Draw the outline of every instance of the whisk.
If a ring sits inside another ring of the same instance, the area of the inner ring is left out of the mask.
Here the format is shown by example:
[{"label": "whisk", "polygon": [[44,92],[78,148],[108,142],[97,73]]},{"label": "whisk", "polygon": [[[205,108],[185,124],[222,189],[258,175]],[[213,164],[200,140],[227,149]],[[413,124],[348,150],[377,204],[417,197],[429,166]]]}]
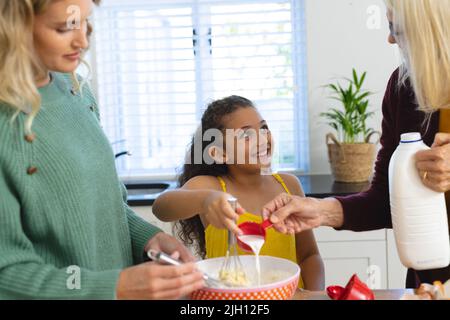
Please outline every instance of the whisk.
[{"label": "whisk", "polygon": [[[162,252],[157,251],[152,249],[150,249],[147,253],[148,257],[154,261],[164,264],[168,264],[172,265],[177,266],[181,265],[181,262],[172,258],[172,257]],[[203,272],[203,278],[208,287],[217,288],[221,288],[229,286],[225,283],[223,283],[219,280]]]},{"label": "whisk", "polygon": [[[237,249],[237,243],[235,235],[228,229],[228,247],[227,251],[226,256],[219,272],[219,279],[228,285],[235,286],[244,286],[249,284],[249,281],[244,270],[242,263],[241,263]],[[234,210],[236,211],[237,199],[233,197],[229,197],[228,201]]]}]

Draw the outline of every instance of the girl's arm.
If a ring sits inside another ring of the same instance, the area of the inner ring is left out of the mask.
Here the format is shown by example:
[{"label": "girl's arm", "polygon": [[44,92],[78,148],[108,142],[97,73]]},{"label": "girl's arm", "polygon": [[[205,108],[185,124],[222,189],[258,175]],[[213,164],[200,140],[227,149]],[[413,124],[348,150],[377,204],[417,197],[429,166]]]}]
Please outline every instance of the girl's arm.
[{"label": "girl's arm", "polygon": [[237,227],[236,222],[239,217],[239,215],[245,211],[238,204],[236,212],[227,201],[230,196],[226,193],[220,191],[220,185],[215,177],[207,176],[199,176],[190,180],[180,189],[166,192],[157,198],[153,206],[153,212],[157,218],[166,222],[170,222],[188,219],[193,217],[199,215],[205,228],[210,224],[221,229],[228,229],[237,234],[241,233],[240,229]]},{"label": "girl's arm", "polygon": [[305,290],[320,291],[324,290],[325,284],[324,266],[314,236],[313,232],[309,230],[296,235],[296,243],[297,257],[301,270],[301,274],[304,284]]},{"label": "girl's arm", "polygon": [[221,192],[215,177],[205,176],[197,176],[188,181],[184,186],[179,189],[165,192],[158,197],[155,201],[152,208],[153,212],[158,219],[165,222],[171,222],[191,218],[197,215],[203,215],[205,201],[208,197]]},{"label": "girl's arm", "polygon": [[[320,291],[324,290],[325,284],[324,266],[315,239],[313,231],[309,230],[295,235],[296,243],[297,259],[301,269],[301,274],[304,284],[305,290]],[[304,197],[304,193],[302,189],[299,181],[295,176],[285,174],[281,175],[292,195],[295,195]]]}]

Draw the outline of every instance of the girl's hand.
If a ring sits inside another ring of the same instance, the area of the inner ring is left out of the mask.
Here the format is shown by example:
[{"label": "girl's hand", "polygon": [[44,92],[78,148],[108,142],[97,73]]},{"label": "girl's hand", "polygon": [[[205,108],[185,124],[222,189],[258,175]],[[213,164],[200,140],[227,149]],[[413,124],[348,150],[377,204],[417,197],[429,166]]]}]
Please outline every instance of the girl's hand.
[{"label": "girl's hand", "polygon": [[450,190],[450,134],[444,133],[438,133],[430,150],[421,151],[416,154],[416,165],[419,171],[419,173],[424,184],[436,192],[446,192]]},{"label": "girl's hand", "polygon": [[227,200],[232,196],[226,193],[218,191],[212,191],[204,200],[202,213],[205,219],[212,225],[217,228],[223,229],[227,229],[231,231],[237,235],[242,235],[242,231],[238,227],[236,223],[238,219],[240,214],[242,214],[246,211],[237,203],[237,208],[235,212]]},{"label": "girl's hand", "polygon": [[162,265],[152,262],[148,262],[125,269],[120,274],[116,291],[116,298],[120,300],[126,299],[139,300],[158,300],[179,299],[186,296],[192,292],[200,289],[205,286],[202,273],[197,270],[196,264],[192,262],[176,266],[170,266]]}]

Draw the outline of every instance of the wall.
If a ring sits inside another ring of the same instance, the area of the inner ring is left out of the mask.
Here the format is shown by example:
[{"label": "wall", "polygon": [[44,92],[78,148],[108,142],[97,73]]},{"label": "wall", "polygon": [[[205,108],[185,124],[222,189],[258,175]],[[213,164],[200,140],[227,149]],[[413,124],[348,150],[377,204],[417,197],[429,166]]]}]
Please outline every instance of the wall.
[{"label": "wall", "polygon": [[[325,134],[331,130],[318,115],[328,109],[334,101],[327,99],[327,91],[321,87],[341,76],[350,77],[353,66],[360,72],[364,71],[368,72],[365,88],[376,93],[371,99],[371,109],[377,113],[369,123],[373,128],[380,130],[382,117],[381,110],[381,104],[388,79],[399,63],[398,51],[396,46],[388,44],[387,39],[389,30],[385,14],[384,0],[306,0],[307,34],[308,62],[308,95],[310,127],[310,143],[311,173],[330,173],[325,142]],[[381,24],[379,29],[369,29],[368,20],[374,17],[366,12],[372,6],[378,6],[381,18]]]}]

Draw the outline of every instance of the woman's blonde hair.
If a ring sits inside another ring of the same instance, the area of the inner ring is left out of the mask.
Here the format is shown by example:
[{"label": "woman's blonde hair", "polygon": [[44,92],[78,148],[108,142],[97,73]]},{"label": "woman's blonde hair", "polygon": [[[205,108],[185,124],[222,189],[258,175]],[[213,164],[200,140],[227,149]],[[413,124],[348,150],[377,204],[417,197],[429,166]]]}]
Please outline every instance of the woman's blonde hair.
[{"label": "woman's blonde hair", "polygon": [[408,79],[413,87],[420,110],[429,113],[446,108],[450,108],[450,0],[385,0],[388,10],[392,13],[393,21],[394,35],[401,49],[404,60],[401,70],[400,81]]},{"label": "woman's blonde hair", "polygon": [[[44,12],[53,0],[15,0],[13,1],[0,1],[0,103],[5,104],[13,109],[15,112],[13,119],[22,111],[28,114],[25,123],[25,130],[27,134],[31,133],[32,122],[40,109],[41,101],[36,83],[36,79],[46,77],[46,69],[39,60],[34,50],[33,37],[34,17]],[[72,77],[75,90],[81,89],[80,85],[74,71]],[[88,25],[88,36],[92,31],[92,27]],[[99,4],[101,0],[93,0],[94,4]]]}]

